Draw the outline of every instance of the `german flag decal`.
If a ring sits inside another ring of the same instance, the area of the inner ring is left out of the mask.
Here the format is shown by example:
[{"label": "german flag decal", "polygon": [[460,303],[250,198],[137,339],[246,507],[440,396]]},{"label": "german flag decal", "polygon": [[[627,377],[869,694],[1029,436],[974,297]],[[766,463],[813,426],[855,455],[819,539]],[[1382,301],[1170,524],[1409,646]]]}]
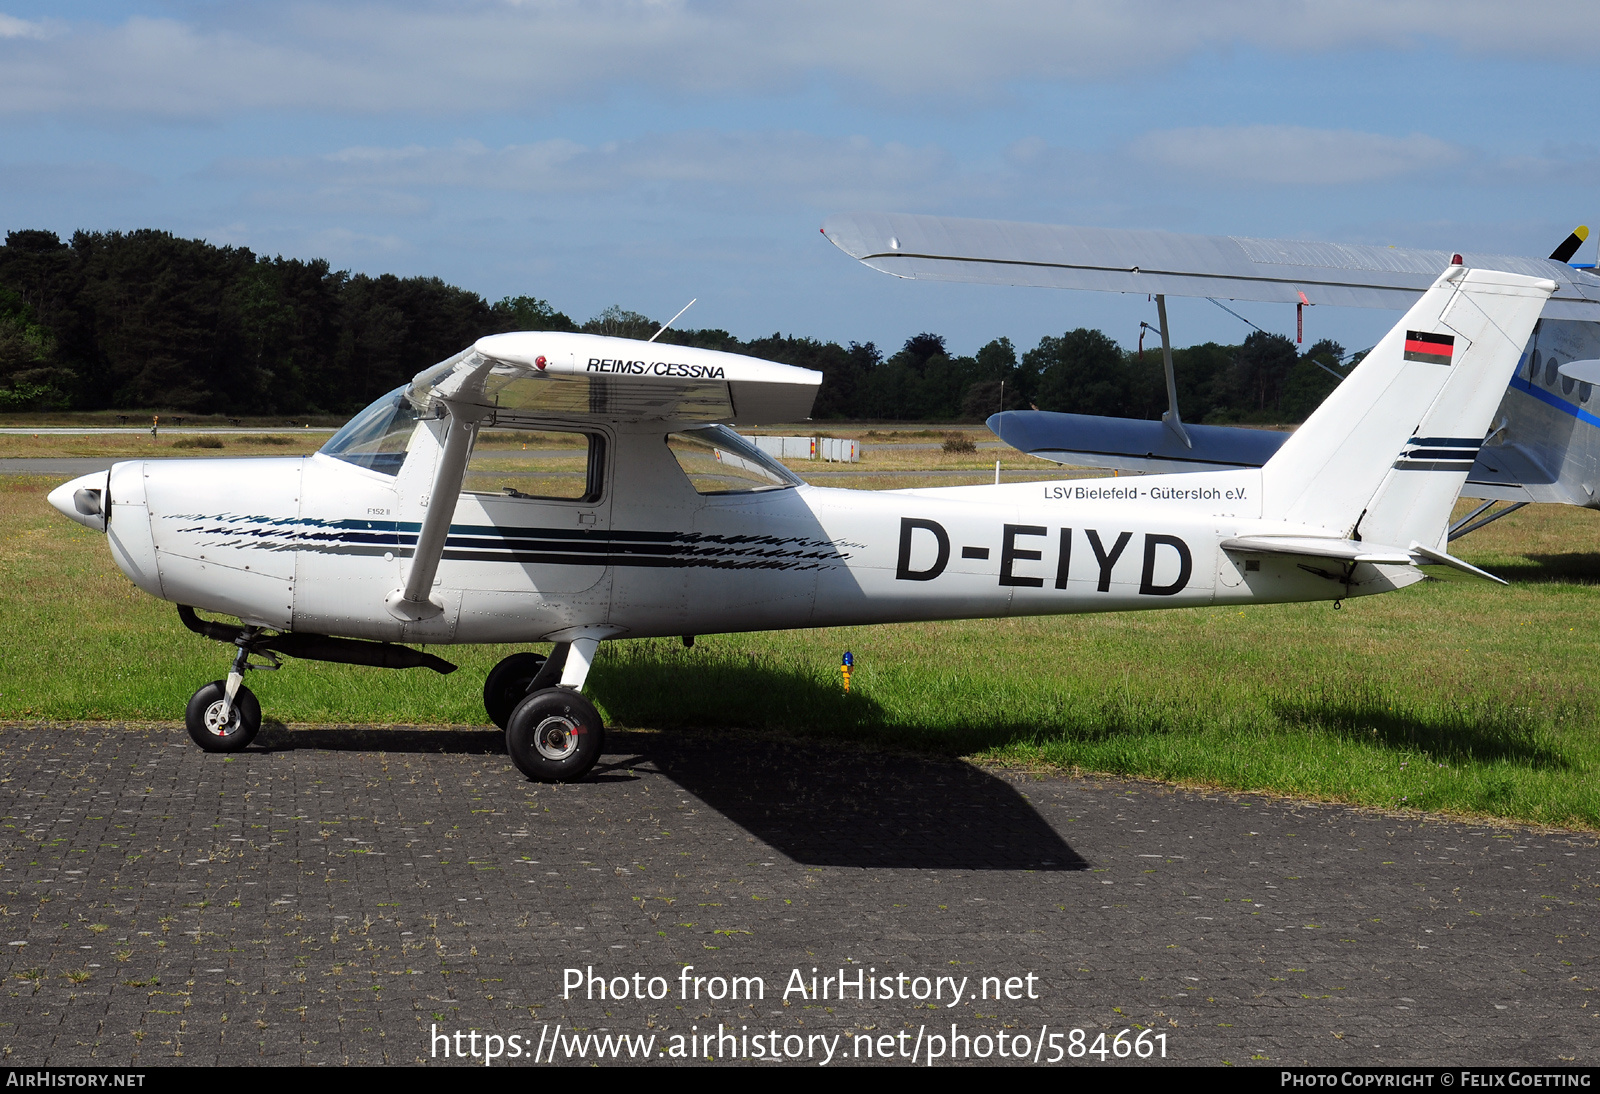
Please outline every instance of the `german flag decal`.
[{"label": "german flag decal", "polygon": [[1404,360],[1443,365],[1450,365],[1452,361],[1454,338],[1450,335],[1407,331],[1404,349]]}]

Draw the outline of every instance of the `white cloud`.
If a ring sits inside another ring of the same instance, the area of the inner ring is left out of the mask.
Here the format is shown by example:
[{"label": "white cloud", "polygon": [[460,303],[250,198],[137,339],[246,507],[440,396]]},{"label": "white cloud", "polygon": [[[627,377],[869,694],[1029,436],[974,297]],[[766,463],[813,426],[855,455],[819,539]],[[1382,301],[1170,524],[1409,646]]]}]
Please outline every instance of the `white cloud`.
[{"label": "white cloud", "polygon": [[353,4],[309,0],[295,5],[252,3],[206,6],[190,22],[136,15],[119,24],[77,22],[65,33],[43,34],[40,25],[0,15],[0,112],[29,113],[79,110],[208,116],[244,109],[313,109],[358,113],[538,110],[566,100],[592,100],[629,86],[682,95],[784,92],[821,76],[880,95],[962,101],[993,96],[1019,81],[1071,81],[1140,74],[1203,52],[1244,46],[1297,55],[1347,49],[1398,50],[1436,41],[1469,52],[1580,63],[1600,53],[1600,8],[1585,0],[1552,0],[1532,7],[1493,0],[1365,0],[1285,4],[1275,0],[1234,0],[1206,5],[1167,0],[1015,0],[977,4],[964,0],[820,0],[802,5],[748,0],[392,0]]},{"label": "white cloud", "polygon": [[43,24],[28,21],[0,13],[0,39],[19,38],[34,38],[38,39],[46,37],[47,33]]},{"label": "white cloud", "polygon": [[361,233],[341,228],[332,228],[308,234],[304,239],[308,253],[353,256],[393,255],[412,250],[411,244],[398,236],[391,234],[378,235]]},{"label": "white cloud", "polygon": [[1421,133],[1400,137],[1346,130],[1328,130],[1278,124],[1234,127],[1200,127],[1151,132],[1130,146],[1131,156],[1156,167],[1198,174],[1215,180],[1282,185],[1342,185],[1375,182],[1458,167],[1468,159],[1467,150]]},{"label": "white cloud", "polygon": [[1195,194],[1205,187],[1362,188],[1418,177],[1477,187],[1496,174],[1552,175],[1550,161],[1511,164],[1424,134],[1402,136],[1290,126],[1155,130],[1111,151],[1064,147],[1031,136],[1012,143],[996,160],[963,160],[940,145],[912,145],[784,130],[725,133],[703,130],[655,133],[628,140],[586,144],[563,138],[497,147],[467,140],[448,145],[352,146],[324,155],[219,161],[206,175],[243,193],[246,207],[317,216],[372,216],[414,220],[480,204],[487,210],[569,216],[584,208],[654,216],[651,210],[672,209],[718,222],[742,213],[783,214],[881,208],[958,215],[1098,223],[1183,221],[1193,213],[1168,209],[1173,193]]},{"label": "white cloud", "polygon": [[959,192],[970,192],[974,177],[957,171],[942,148],[873,143],[861,137],[830,138],[802,132],[721,133],[689,130],[589,146],[563,139],[492,149],[473,141],[442,147],[351,147],[326,156],[223,162],[214,169],[218,175],[262,182],[276,205],[292,204],[298,192],[314,201],[400,208],[398,192],[452,187],[569,196],[664,191],[689,204],[732,203],[742,207],[804,205],[818,209],[936,202]]}]

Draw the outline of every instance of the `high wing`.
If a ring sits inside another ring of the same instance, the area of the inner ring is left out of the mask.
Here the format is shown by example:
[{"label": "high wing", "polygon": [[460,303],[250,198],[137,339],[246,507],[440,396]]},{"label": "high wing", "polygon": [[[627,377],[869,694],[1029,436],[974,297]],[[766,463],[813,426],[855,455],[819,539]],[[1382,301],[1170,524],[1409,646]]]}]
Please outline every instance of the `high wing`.
[{"label": "high wing", "polygon": [[[729,353],[643,341],[563,332],[516,332],[483,337],[469,349],[416,375],[406,395],[423,414],[451,419],[425,514],[405,584],[387,597],[387,608],[397,618],[420,621],[443,611],[429,596],[464,478],[473,439],[482,424],[659,420],[687,425],[725,423],[760,424],[807,419],[822,379],[822,373]],[[585,658],[599,639],[582,635],[579,658]]]},{"label": "high wing", "polygon": [[[828,217],[821,231],[845,253],[882,272],[913,279],[1392,309],[1408,309],[1452,261],[1452,254],[1442,251],[1287,240],[950,218],[911,214],[855,213]],[[1461,252],[1463,264],[1551,279],[1559,285],[1541,315],[1556,319],[1600,320],[1600,277],[1554,260]]]},{"label": "high wing", "polygon": [[561,332],[517,332],[482,337],[469,349],[415,376],[407,395],[420,410],[437,400],[456,410],[471,406],[500,422],[534,419],[639,421],[656,419],[704,424],[724,422],[744,425],[799,421],[809,417],[822,377],[821,373],[731,353],[634,340]]}]

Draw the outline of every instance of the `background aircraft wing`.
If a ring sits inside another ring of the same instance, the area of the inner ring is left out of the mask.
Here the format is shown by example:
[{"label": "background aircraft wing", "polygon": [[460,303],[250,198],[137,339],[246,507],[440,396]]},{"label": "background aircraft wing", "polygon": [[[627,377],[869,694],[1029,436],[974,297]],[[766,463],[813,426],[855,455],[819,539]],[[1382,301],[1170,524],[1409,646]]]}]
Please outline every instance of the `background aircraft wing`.
[{"label": "background aircraft wing", "polygon": [[1186,446],[1164,422],[1042,411],[1005,411],[991,416],[985,423],[1000,439],[1020,451],[1062,464],[1156,473],[1259,467],[1287,440],[1289,433],[1273,430],[1187,424],[1184,428],[1193,446]]},{"label": "background aircraft wing", "polygon": [[[821,230],[836,246],[874,269],[904,278],[1406,310],[1452,261],[1450,252],[1246,237],[1191,235],[1158,231],[1048,225],[903,214],[855,213],[828,217]],[[1600,320],[1600,276],[1553,260],[1461,252],[1466,265],[1553,279],[1559,287],[1541,314],[1554,319]]]},{"label": "background aircraft wing", "polygon": [[[1022,452],[1065,465],[1111,469],[1139,473],[1167,473],[1263,466],[1291,434],[1270,429],[1185,424],[1192,446],[1187,448],[1162,421],[1126,419],[1041,411],[1008,411],[992,415],[985,424],[1003,441]],[[1480,450],[1461,493],[1463,497],[1514,502],[1549,502],[1586,506],[1590,499],[1578,495],[1519,445],[1490,443]]]},{"label": "background aircraft wing", "polygon": [[1480,450],[1461,492],[1463,497],[1509,501],[1525,501],[1586,506],[1592,500],[1545,467],[1536,455],[1518,444],[1486,445]]}]

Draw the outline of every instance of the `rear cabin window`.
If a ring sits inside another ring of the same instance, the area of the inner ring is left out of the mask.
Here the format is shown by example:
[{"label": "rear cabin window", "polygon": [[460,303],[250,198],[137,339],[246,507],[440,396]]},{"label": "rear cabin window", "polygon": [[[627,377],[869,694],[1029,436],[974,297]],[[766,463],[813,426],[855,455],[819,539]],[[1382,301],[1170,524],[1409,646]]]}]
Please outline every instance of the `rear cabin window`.
[{"label": "rear cabin window", "polygon": [[803,484],[803,480],[774,459],[726,427],[716,426],[670,434],[666,438],[667,447],[698,493],[704,495],[724,495],[790,488]]},{"label": "rear cabin window", "polygon": [[601,495],[604,439],[601,435],[560,431],[506,430],[484,430],[477,435],[461,489],[468,493],[526,499],[595,502]]}]

